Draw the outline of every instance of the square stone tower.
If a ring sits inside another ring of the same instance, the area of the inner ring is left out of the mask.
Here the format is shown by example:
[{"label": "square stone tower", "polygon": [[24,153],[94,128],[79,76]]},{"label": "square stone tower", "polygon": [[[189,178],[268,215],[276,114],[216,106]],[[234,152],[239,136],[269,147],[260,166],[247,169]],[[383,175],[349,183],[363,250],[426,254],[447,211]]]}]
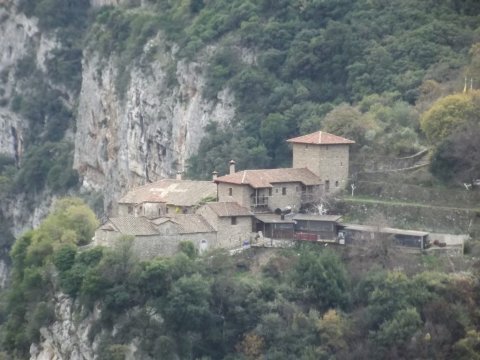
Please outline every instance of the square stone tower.
[{"label": "square stone tower", "polygon": [[348,180],[349,172],[349,146],[355,142],[351,140],[321,131],[313,133],[287,140],[293,147],[293,168],[307,168],[321,178],[325,193],[331,193],[345,188]]}]

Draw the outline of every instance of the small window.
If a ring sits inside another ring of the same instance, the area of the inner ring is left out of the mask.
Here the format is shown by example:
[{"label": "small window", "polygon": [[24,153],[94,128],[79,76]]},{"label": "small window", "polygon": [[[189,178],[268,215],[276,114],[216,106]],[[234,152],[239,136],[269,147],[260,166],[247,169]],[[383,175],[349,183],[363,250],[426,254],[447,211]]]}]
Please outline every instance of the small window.
[{"label": "small window", "polygon": [[339,185],[339,181],[335,181],[335,187],[338,187]]},{"label": "small window", "polygon": [[280,189],[276,188],[275,191],[275,193],[278,193],[278,190]]},{"label": "small window", "polygon": [[233,188],[229,188],[228,190],[229,196],[232,196],[233,194]]},{"label": "small window", "polygon": [[340,162],[340,166],[343,166],[343,162]]},{"label": "small window", "polygon": [[[158,215],[161,216],[161,208],[158,208]],[[168,211],[168,208],[167,209]]]},{"label": "small window", "polygon": [[295,188],[296,193],[297,192],[299,191],[299,187],[297,185]]},{"label": "small window", "polygon": [[170,213],[169,212],[169,208],[167,206],[166,208],[166,214]]},{"label": "small window", "polygon": [[132,214],[133,212],[133,206],[129,205],[128,208],[128,214]]},{"label": "small window", "polygon": [[327,180],[325,182],[325,191],[328,192],[329,192],[330,186],[330,182],[331,181]]},{"label": "small window", "polygon": [[282,195],[286,195],[287,193],[287,191],[286,187],[282,187]]},{"label": "small window", "polygon": [[268,195],[271,196],[272,196],[272,190],[274,189],[270,188],[268,190]]},{"label": "small window", "polygon": [[305,144],[305,149],[308,149],[308,144]]},{"label": "small window", "polygon": [[235,217],[231,217],[231,225],[236,225],[237,223],[237,218]]}]

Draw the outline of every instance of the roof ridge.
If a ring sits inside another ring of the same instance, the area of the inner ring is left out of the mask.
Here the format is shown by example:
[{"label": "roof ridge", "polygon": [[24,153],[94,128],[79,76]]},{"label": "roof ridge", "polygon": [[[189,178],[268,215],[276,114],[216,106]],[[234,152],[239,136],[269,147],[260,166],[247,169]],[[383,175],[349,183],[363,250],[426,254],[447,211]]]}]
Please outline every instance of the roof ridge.
[{"label": "roof ridge", "polygon": [[247,173],[247,170],[244,170],[242,179],[241,183],[243,184]]},{"label": "roof ridge", "polygon": [[206,218],[200,214],[197,214],[201,222],[207,227],[211,230],[215,231],[215,230],[212,225],[208,222]]}]

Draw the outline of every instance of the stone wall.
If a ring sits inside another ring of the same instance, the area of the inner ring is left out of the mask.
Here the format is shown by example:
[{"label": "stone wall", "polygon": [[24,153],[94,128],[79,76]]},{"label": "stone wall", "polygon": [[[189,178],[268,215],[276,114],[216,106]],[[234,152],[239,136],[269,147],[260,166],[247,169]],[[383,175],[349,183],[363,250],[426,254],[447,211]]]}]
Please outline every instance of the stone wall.
[{"label": "stone wall", "polygon": [[405,204],[389,204],[381,203],[341,201],[337,203],[333,210],[344,215],[344,221],[357,223],[370,224],[381,214],[384,218],[388,219],[388,226],[406,229],[412,229],[445,233],[452,233],[463,234],[468,233],[477,238],[480,238],[480,213],[475,210],[435,207],[409,205]]},{"label": "stone wall", "polygon": [[[132,250],[135,256],[142,260],[146,260],[161,256],[174,256],[179,250],[179,244],[183,241],[189,241],[193,243],[197,249],[201,249],[206,250],[216,248],[216,233],[212,232],[210,233],[180,234],[151,235],[149,236],[136,236],[132,244]],[[95,234],[95,245],[99,246],[114,247],[119,239],[123,235],[117,232],[111,231],[97,230]]]},{"label": "stone wall", "polygon": [[293,168],[307,168],[320,177],[324,184],[325,192],[329,188],[328,192],[333,192],[345,188],[348,180],[349,172],[349,145],[338,144],[336,145],[323,145],[301,144],[293,144]]},{"label": "stone wall", "polygon": [[217,229],[217,247],[222,248],[234,248],[242,246],[242,245],[245,240],[250,241],[252,234],[252,218],[249,216],[244,216],[240,217],[236,217],[236,224],[233,226],[231,217],[225,217],[219,218]]},{"label": "stone wall", "polygon": [[[301,183],[278,183],[273,186],[270,196],[269,188],[258,189],[258,197],[260,198],[264,196],[268,198],[268,208],[272,211],[278,208],[282,209],[289,205],[293,208],[300,209],[301,203],[302,187]],[[251,195],[256,191],[248,185],[237,185],[221,183],[218,186],[219,202],[225,202],[234,201],[247,208],[253,206]],[[232,196],[229,196],[229,189],[232,188]],[[285,188],[285,195],[283,192],[283,188]]]},{"label": "stone wall", "polygon": [[[236,202],[245,207],[250,208],[250,196],[255,190],[248,185],[239,185],[223,183],[218,183],[218,202]],[[230,196],[229,189],[232,189],[232,195]]]},{"label": "stone wall", "polygon": [[249,240],[252,236],[252,220],[251,216],[247,216],[235,217],[236,221],[236,225],[232,224],[232,217],[220,217],[211,209],[207,206],[203,206],[196,212],[203,216],[207,221],[217,232],[217,237],[216,248],[234,248],[242,246],[244,240]]},{"label": "stone wall", "polygon": [[[290,206],[295,209],[299,210],[301,206],[301,194],[302,188],[300,183],[279,183],[274,185],[272,191],[272,195],[269,200],[269,208],[273,211],[278,208],[283,209],[288,206]],[[285,194],[283,193],[283,189],[285,189]]]},{"label": "stone wall", "polygon": [[173,214],[191,214],[195,213],[195,207],[191,206],[190,207],[184,206],[179,206],[168,204],[167,203],[166,210],[166,214],[172,215]]},{"label": "stone wall", "polygon": [[166,212],[166,205],[163,203],[153,203],[131,204],[125,204],[121,203],[123,204],[118,204],[118,211],[117,209],[118,216],[144,216],[150,218],[155,218],[164,215]]}]

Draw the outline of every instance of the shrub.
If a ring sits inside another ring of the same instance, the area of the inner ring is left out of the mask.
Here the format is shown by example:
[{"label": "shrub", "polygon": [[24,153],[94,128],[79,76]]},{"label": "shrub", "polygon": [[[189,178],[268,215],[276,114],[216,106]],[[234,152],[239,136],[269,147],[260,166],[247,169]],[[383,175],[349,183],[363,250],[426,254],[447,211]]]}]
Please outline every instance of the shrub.
[{"label": "shrub", "polygon": [[179,244],[179,250],[185,254],[191,259],[194,259],[198,254],[198,252],[194,244],[190,241],[181,241]]},{"label": "shrub", "polygon": [[53,262],[57,268],[60,272],[64,272],[70,269],[73,265],[75,261],[75,257],[77,253],[77,250],[75,246],[71,244],[66,244],[61,247],[54,252]]}]

